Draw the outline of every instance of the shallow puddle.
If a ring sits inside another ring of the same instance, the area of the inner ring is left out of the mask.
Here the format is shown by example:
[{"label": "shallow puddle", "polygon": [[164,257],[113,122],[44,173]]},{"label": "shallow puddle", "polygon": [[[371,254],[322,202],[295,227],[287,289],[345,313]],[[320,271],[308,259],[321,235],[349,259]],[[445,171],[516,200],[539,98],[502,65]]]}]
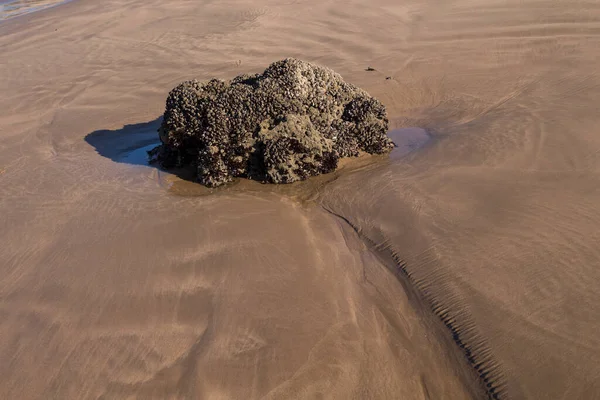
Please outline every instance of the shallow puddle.
[{"label": "shallow puddle", "polygon": [[149,165],[149,157],[148,152],[160,144],[158,140],[156,142],[136,149],[126,154],[117,161],[121,162],[134,165]]},{"label": "shallow puddle", "polygon": [[413,151],[418,149],[427,143],[431,139],[431,135],[424,129],[416,127],[410,127],[406,128],[394,129],[388,132],[388,136],[393,140],[396,146],[390,154],[390,159],[398,159]]}]

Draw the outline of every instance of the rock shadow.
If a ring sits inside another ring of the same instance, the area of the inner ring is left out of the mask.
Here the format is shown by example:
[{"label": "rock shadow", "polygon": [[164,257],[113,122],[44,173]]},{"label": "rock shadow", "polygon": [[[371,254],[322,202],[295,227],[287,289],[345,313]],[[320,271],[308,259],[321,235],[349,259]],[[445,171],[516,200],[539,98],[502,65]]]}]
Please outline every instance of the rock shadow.
[{"label": "rock shadow", "polygon": [[148,163],[148,158],[147,151],[160,144],[160,142],[157,131],[162,121],[162,116],[152,121],[128,125],[124,125],[122,128],[114,130],[97,130],[85,136],[85,141],[94,148],[99,155],[110,159],[115,162],[133,165],[143,165],[153,167],[157,167]]},{"label": "rock shadow", "polygon": [[187,181],[197,182],[194,169],[172,168],[163,168],[157,163],[150,164],[147,152],[160,144],[160,140],[158,134],[158,129],[162,123],[163,117],[161,116],[148,122],[125,125],[122,128],[113,130],[97,130],[86,135],[84,140],[95,149],[98,154],[115,162],[125,164],[137,166],[143,166],[167,172]]}]

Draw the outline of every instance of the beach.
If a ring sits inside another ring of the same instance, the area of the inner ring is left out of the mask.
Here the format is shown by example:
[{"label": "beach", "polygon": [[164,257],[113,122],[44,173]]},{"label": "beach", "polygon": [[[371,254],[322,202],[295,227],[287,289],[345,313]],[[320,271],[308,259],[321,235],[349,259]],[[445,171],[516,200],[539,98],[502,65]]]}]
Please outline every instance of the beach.
[{"label": "beach", "polygon": [[[0,21],[0,355],[0,399],[592,399],[600,397],[600,178],[600,77],[596,63],[600,53],[600,1],[457,0],[292,1],[79,0]],[[145,152],[160,142],[157,133],[169,91],[184,80],[230,79],[240,74],[262,72],[272,61],[293,57],[329,67],[383,102],[390,118],[391,137],[400,144],[392,154],[345,160],[337,171],[288,185],[267,185],[243,179],[214,190],[146,163]]]}]

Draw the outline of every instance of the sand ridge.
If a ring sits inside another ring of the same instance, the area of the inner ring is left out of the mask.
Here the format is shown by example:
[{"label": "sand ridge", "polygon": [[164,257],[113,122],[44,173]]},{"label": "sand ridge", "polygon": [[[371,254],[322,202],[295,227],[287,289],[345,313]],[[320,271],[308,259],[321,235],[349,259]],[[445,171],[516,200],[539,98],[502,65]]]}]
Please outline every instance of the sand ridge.
[{"label": "sand ridge", "polygon": [[[596,295],[599,278],[600,167],[597,102],[600,95],[600,80],[595,67],[600,42],[600,3],[584,1],[462,1],[288,2],[236,0],[223,2],[81,0],[0,23],[0,172],[0,327],[0,397],[36,399],[189,398],[433,398],[591,399],[600,396],[599,300]],[[394,120],[393,128],[421,127],[434,137],[424,148],[397,159],[357,160],[357,164],[304,184],[273,188],[242,181],[218,191],[209,191],[139,162],[138,153],[151,144],[169,89],[186,78],[230,78],[244,72],[259,72],[272,61],[290,56],[326,65],[383,101]]]}]

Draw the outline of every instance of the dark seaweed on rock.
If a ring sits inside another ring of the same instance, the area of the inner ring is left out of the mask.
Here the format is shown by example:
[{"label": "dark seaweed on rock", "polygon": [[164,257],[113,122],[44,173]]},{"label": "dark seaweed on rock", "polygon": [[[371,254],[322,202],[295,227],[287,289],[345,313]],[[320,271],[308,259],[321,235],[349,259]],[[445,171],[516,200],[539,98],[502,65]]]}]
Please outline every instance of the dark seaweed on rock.
[{"label": "dark seaweed on rock", "polygon": [[162,144],[149,152],[152,161],[157,161],[165,167],[196,167],[198,181],[208,186],[218,186],[240,176],[272,183],[289,183],[335,170],[340,157],[356,156],[361,151],[378,155],[390,150],[394,145],[387,136],[388,122],[384,105],[364,91],[346,82],[331,69],[290,58],[271,64],[262,74],[239,76],[228,82],[214,79],[204,83],[194,80],[181,83],[168,94],[163,121],[158,133]]}]

